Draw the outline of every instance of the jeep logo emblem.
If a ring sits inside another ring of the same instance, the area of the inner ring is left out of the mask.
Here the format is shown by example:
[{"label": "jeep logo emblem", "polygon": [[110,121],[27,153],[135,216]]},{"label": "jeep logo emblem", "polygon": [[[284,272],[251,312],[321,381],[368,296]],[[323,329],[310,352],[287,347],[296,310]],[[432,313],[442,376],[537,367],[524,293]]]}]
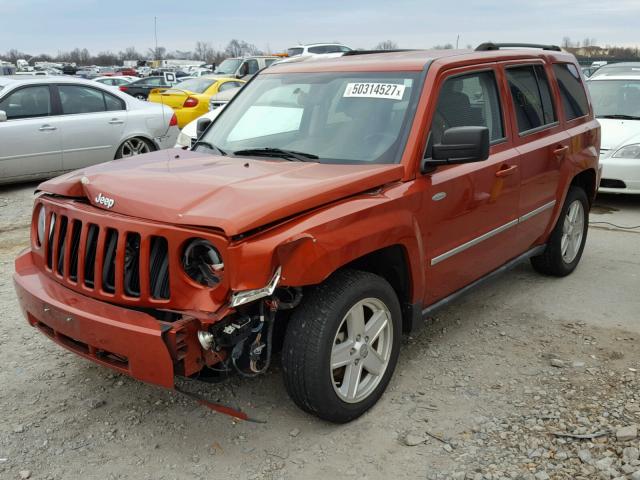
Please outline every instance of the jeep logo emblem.
[{"label": "jeep logo emblem", "polygon": [[100,192],[95,198],[95,200],[96,204],[105,206],[108,209],[112,208],[115,203],[114,199],[103,196]]}]

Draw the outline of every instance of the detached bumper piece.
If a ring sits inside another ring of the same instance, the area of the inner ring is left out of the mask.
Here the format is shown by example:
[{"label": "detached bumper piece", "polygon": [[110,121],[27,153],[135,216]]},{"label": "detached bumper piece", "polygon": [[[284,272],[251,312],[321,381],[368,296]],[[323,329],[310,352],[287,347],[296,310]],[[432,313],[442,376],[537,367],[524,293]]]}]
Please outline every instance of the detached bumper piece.
[{"label": "detached bumper piece", "polygon": [[27,251],[17,258],[14,282],[20,305],[29,323],[60,345],[90,360],[145,382],[169,388],[174,388],[174,362],[169,349],[162,335],[172,329],[171,324],[165,324],[144,313],[116,306],[80,295],[59,284],[40,271],[33,263],[31,252]]}]

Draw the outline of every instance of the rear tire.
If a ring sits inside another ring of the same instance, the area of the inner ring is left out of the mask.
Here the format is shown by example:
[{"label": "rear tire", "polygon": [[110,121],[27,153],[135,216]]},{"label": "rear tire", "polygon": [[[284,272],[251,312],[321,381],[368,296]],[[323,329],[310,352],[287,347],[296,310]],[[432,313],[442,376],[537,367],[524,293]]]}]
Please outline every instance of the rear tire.
[{"label": "rear tire", "polygon": [[156,147],[149,141],[143,138],[138,137],[134,137],[124,141],[120,146],[116,152],[115,159],[127,158],[133,156],[151,152],[156,150]]},{"label": "rear tire", "polygon": [[375,404],[386,389],[397,363],[402,332],[400,306],[395,292],[386,280],[371,273],[353,270],[343,270],[334,274],[325,282],[306,293],[303,301],[292,314],[285,337],[282,356],[284,383],[291,398],[300,408],[325,420],[337,423],[344,423],[359,417]]},{"label": "rear tire", "polygon": [[142,101],[146,101],[148,97],[142,94],[137,94],[133,96],[135,98]]},{"label": "rear tire", "polygon": [[531,258],[532,267],[539,272],[546,275],[561,277],[568,275],[576,268],[581,258],[587,237],[589,212],[589,205],[586,193],[582,188],[571,186],[569,190],[555,227],[551,234],[545,250],[542,254]]}]

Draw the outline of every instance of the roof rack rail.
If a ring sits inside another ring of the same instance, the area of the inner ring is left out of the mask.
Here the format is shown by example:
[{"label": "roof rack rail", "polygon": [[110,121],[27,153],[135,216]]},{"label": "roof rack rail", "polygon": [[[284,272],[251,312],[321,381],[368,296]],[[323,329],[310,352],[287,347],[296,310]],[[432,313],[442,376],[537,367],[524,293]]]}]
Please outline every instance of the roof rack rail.
[{"label": "roof rack rail", "polygon": [[544,50],[555,51],[562,51],[560,47],[555,45],[534,44],[522,43],[499,43],[488,42],[480,44],[478,47],[476,47],[475,51],[489,51],[498,50],[502,48],[535,48]]},{"label": "roof rack rail", "polygon": [[388,53],[399,52],[404,52],[413,51],[416,49],[392,49],[388,50],[354,50],[346,52],[342,55],[345,56],[363,55],[370,54]]}]

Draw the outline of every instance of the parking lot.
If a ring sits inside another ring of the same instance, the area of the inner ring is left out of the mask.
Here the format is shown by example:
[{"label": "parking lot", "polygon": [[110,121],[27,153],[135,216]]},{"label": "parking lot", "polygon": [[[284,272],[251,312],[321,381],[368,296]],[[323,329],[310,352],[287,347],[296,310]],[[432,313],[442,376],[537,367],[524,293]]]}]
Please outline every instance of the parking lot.
[{"label": "parking lot", "polygon": [[[251,380],[236,378],[221,384],[183,383],[184,387],[214,400],[242,408],[264,423],[240,422],[212,412],[176,392],[165,391],[116,374],[64,351],[27,325],[18,306],[11,279],[14,257],[27,245],[34,183],[0,188],[0,301],[4,310],[0,326],[0,385],[0,478],[68,479],[279,478],[405,478],[480,479],[611,478],[640,471],[638,452],[619,429],[640,423],[639,348],[640,229],[624,230],[599,223],[591,227],[583,259],[575,273],[565,279],[543,278],[525,264],[440,311],[419,334],[404,339],[399,366],[388,390],[377,405],[357,421],[341,426],[329,425],[296,409],[283,388],[278,361],[268,375]],[[640,199],[629,196],[599,196],[590,221],[629,226],[640,225]]]}]

